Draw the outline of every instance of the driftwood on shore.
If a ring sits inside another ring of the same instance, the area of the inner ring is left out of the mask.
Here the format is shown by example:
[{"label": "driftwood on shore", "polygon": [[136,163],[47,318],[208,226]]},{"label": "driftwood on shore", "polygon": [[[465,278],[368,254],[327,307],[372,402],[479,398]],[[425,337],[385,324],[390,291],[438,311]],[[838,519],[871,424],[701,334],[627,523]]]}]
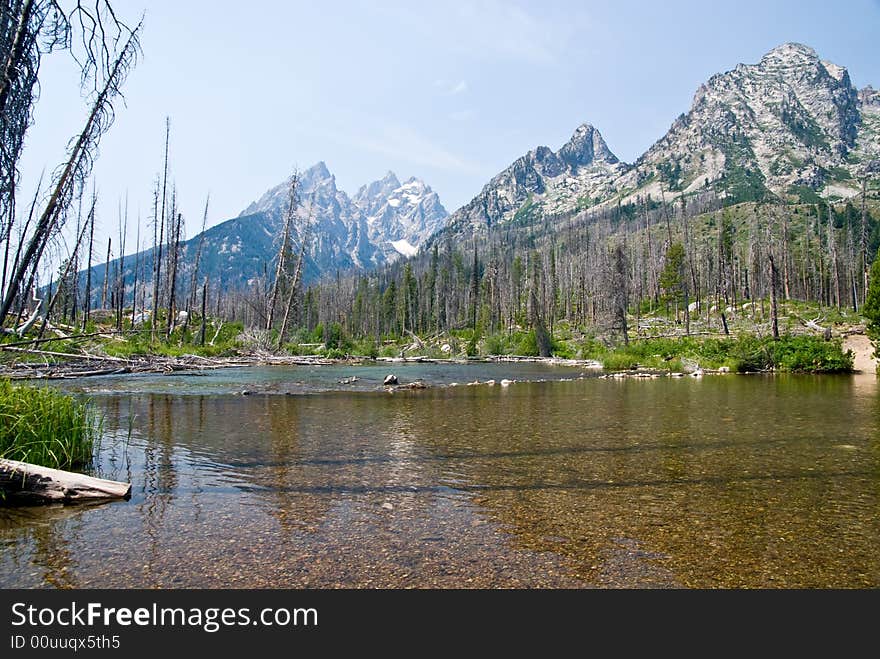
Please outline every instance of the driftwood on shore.
[{"label": "driftwood on shore", "polygon": [[129,499],[132,484],[93,477],[82,474],[44,467],[13,460],[0,459],[0,501],[15,503],[66,503],[104,499]]},{"label": "driftwood on shore", "polygon": [[65,379],[91,376],[142,373],[171,373],[180,371],[209,370],[232,367],[270,365],[300,365],[307,366],[335,364],[339,361],[316,356],[293,356],[256,352],[246,356],[211,358],[188,354],[177,357],[152,356],[125,358],[87,353],[65,353],[0,345],[0,350],[25,354],[31,357],[42,357],[45,361],[17,361],[0,365],[0,376],[15,380],[50,379]]},{"label": "driftwood on shore", "polygon": [[592,368],[601,368],[601,363],[593,360],[581,360],[510,355],[475,357],[456,357],[434,358],[421,356],[403,357],[352,357],[343,359],[314,356],[277,355],[267,351],[257,350],[241,356],[211,358],[190,354],[173,357],[154,355],[125,358],[85,352],[65,352],[47,351],[32,347],[24,347],[25,342],[0,345],[0,353],[9,352],[28,357],[27,361],[14,360],[0,364],[0,377],[21,380],[64,379],[106,375],[157,373],[169,374],[181,371],[195,371],[250,366],[311,366],[366,362],[387,363],[432,363],[436,364],[469,363],[521,362]]}]

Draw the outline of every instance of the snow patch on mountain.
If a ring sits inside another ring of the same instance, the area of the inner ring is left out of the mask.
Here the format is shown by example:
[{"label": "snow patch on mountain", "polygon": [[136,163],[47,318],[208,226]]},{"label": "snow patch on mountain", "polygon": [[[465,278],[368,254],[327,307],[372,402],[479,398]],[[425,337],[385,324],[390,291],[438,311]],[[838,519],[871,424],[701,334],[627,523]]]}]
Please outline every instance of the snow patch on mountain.
[{"label": "snow patch on mountain", "polygon": [[[415,253],[428,237],[444,226],[448,215],[437,194],[423,181],[414,177],[402,184],[393,172],[387,172],[382,178],[363,186],[351,197],[337,187],[335,177],[322,161],[299,174],[294,241],[298,244],[305,236],[305,225],[310,224],[310,253],[315,268],[321,273],[350,267],[372,268]],[[286,181],[269,190],[244,210],[240,216],[263,214],[270,218],[279,235],[289,203],[289,185]]]},{"label": "snow patch on mountain", "polygon": [[401,240],[390,241],[391,244],[396,251],[402,255],[408,257],[414,256],[418,251],[418,247],[412,245],[405,239],[399,239]]}]

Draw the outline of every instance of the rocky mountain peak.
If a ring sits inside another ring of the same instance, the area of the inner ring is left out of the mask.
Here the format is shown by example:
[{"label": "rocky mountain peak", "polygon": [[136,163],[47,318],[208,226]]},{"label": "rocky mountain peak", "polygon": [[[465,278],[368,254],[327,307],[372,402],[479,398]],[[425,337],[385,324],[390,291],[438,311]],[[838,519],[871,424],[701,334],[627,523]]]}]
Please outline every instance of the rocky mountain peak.
[{"label": "rocky mountain peak", "polygon": [[849,84],[849,78],[847,69],[831,62],[822,60],[821,63],[828,74],[838,82],[842,84]]},{"label": "rocky mountain peak", "polygon": [[829,62],[823,62],[812,48],[798,43],[785,43],[771,50],[756,64],[741,64],[731,71],[714,75],[698,89],[690,111],[677,119],[668,132],[638,162],[640,173],[624,181],[624,187],[640,187],[645,180],[644,191],[655,196],[663,189],[669,192],[695,193],[710,186],[735,200],[749,200],[761,197],[768,192],[786,194],[805,187],[820,190],[827,185],[839,189],[832,177],[840,178],[849,163],[849,154],[857,147],[856,139],[861,121],[856,93],[845,68]]},{"label": "rocky mountain peak", "polygon": [[411,177],[406,180],[403,186],[409,186],[421,189],[425,189],[430,190],[430,188],[423,180],[416,177]]},{"label": "rocky mountain peak", "polygon": [[788,42],[775,47],[763,56],[760,63],[765,66],[769,65],[772,66],[785,65],[787,66],[809,64],[814,64],[819,62],[819,58],[815,50],[806,45],[794,42]]},{"label": "rocky mountain peak", "polygon": [[323,186],[330,186],[334,191],[336,187],[335,177],[329,170],[323,161],[320,161],[299,174],[299,181],[300,191],[306,193],[312,192]]},{"label": "rocky mountain peak", "polygon": [[392,191],[400,187],[400,181],[393,171],[388,171],[382,178],[361,187],[353,197],[353,201],[361,206],[375,204],[377,200],[386,198]]},{"label": "rocky mountain peak", "polygon": [[398,178],[393,171],[389,170],[381,180],[383,183],[392,184],[399,186],[400,183]]},{"label": "rocky mountain peak", "polygon": [[864,106],[880,106],[880,90],[875,90],[870,84],[859,91],[858,94],[859,103]]},{"label": "rocky mountain peak", "polygon": [[380,185],[372,184],[361,189],[355,197],[354,202],[364,214],[370,240],[381,249],[387,262],[402,254],[408,256],[414,254],[425,240],[442,227],[448,214],[440,202],[438,195],[423,181],[416,177],[410,177],[401,185],[397,178],[385,176]]},{"label": "rocky mountain peak", "polygon": [[[308,217],[312,223],[313,245],[312,258],[319,270],[344,269],[354,267],[374,267],[394,260],[402,255],[412,255],[427,238],[442,227],[448,215],[437,194],[422,180],[412,177],[402,184],[394,172],[388,171],[382,178],[360,187],[353,197],[338,189],[335,177],[324,162],[319,162],[299,174],[299,190],[298,227],[303,227]],[[260,215],[277,229],[282,225],[288,202],[288,181],[284,181],[271,189],[244,211],[241,216]]]},{"label": "rocky mountain peak", "polygon": [[588,123],[584,123],[577,128],[571,138],[558,152],[559,157],[572,167],[588,166],[596,162],[611,164],[619,162],[617,158],[610,150],[598,130]]},{"label": "rocky mountain peak", "polygon": [[310,174],[323,178],[327,178],[332,176],[325,162],[323,161],[319,161],[305,171]]},{"label": "rocky mountain peak", "polygon": [[449,228],[455,232],[483,232],[488,227],[512,220],[523,223],[548,215],[571,213],[605,203],[638,203],[647,196],[718,194],[733,202],[761,199],[768,195],[802,195],[807,188],[826,196],[850,196],[858,192],[851,182],[861,170],[880,161],[880,93],[869,87],[856,93],[845,67],[821,59],[814,49],[799,43],[785,43],[769,51],[755,64],[740,64],[726,72],[715,74],[697,90],[691,108],[672,122],[670,130],[631,166],[618,161],[596,129],[585,122],[556,154],[542,146],[525,154],[493,178],[473,200],[450,217]]}]

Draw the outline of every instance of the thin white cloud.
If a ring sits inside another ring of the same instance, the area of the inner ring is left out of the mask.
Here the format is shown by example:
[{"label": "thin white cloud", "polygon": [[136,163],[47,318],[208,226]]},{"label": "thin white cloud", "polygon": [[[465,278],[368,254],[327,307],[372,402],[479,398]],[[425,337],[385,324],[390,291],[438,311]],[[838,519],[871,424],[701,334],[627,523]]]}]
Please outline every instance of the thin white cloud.
[{"label": "thin white cloud", "polygon": [[399,2],[387,1],[370,3],[374,10],[420,34],[438,50],[481,58],[497,58],[547,65],[557,64],[564,58],[566,50],[573,39],[589,34],[595,27],[595,20],[587,14],[588,8],[576,5],[560,8],[541,4],[536,7],[503,0],[471,0],[437,3],[431,9],[419,4],[417,9]]},{"label": "thin white cloud", "polygon": [[486,174],[486,168],[455,154],[408,126],[397,124],[387,124],[381,130],[377,136],[359,136],[333,131],[327,133],[327,137],[342,144],[411,163],[446,170],[473,174],[482,176]]},{"label": "thin white cloud", "polygon": [[434,80],[434,87],[440,90],[445,95],[453,96],[461,94],[468,90],[468,84],[466,80],[461,80],[456,82],[443,79]]}]

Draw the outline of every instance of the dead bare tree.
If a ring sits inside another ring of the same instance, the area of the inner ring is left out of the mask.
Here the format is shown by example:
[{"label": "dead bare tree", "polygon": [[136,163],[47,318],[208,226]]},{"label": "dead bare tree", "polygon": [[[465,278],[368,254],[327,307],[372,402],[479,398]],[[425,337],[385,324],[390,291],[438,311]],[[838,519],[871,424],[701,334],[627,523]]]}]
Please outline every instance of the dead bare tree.
[{"label": "dead bare tree", "polygon": [[206,199],[201,228],[188,291],[186,309],[186,315],[182,329],[181,342],[185,337],[193,307],[195,305],[196,293],[196,284],[199,270],[208,214],[210,199],[210,193]]},{"label": "dead bare tree", "polygon": [[295,298],[297,294],[301,279],[304,260],[307,250],[308,243],[310,238],[311,220],[311,208],[309,214],[301,241],[300,249],[296,265],[292,279],[289,283],[289,287],[287,300],[278,339],[278,345],[279,349],[283,346]]},{"label": "dead bare tree", "polygon": [[90,227],[88,254],[86,266],[86,282],[83,309],[82,331],[85,331],[89,318],[91,307],[91,286],[94,234],[95,207],[97,200],[96,193],[93,191],[91,207],[88,214],[87,221]]},{"label": "dead bare tree", "polygon": [[169,298],[168,311],[169,315],[166,339],[170,337],[175,328],[176,322],[176,310],[175,306],[176,298],[177,278],[179,254],[182,229],[182,213],[177,213],[173,226],[171,246],[169,281]]},{"label": "dead bare tree", "polygon": [[[104,57],[103,50],[107,45],[98,46],[92,39],[102,39],[103,23],[98,33],[86,38],[87,53],[95,53],[91,48],[98,48],[97,60],[86,60],[85,70],[98,71],[101,82],[96,81],[94,100],[83,130],[72,143],[67,161],[55,175],[51,193],[29,238],[21,259],[13,272],[0,309],[0,327],[4,323],[28,272],[34,270],[49,240],[62,228],[66,209],[70,206],[77,184],[81,185],[90,173],[93,161],[100,138],[110,128],[114,115],[113,101],[118,97],[127,73],[135,63],[139,48],[138,38],[142,22],[127,34],[124,44],[112,59]],[[2,107],[5,124],[6,111]]]},{"label": "dead bare tree", "polygon": [[159,234],[154,255],[153,290],[151,328],[151,338],[154,342],[157,334],[160,284],[162,257],[162,247],[164,240],[165,212],[167,185],[169,138],[170,134],[170,118],[166,116],[166,127],[163,176],[161,199],[161,208],[158,214],[154,214],[154,220],[158,225]]},{"label": "dead bare tree", "polygon": [[73,253],[66,261],[65,267],[59,279],[59,285],[52,296],[44,314],[40,329],[38,333],[38,339],[43,337],[45,331],[49,324],[49,319],[62,290],[62,282],[66,281],[69,274],[73,272],[75,277],[76,254],[80,248],[88,223],[85,223],[76,237]]},{"label": "dead bare tree", "polygon": [[117,274],[115,287],[116,291],[116,327],[117,331],[122,331],[122,316],[124,304],[125,292],[125,246],[127,234],[128,214],[128,195],[126,194],[124,205],[124,210],[120,215],[118,228],[119,232],[119,257],[117,265]]},{"label": "dead bare tree", "polygon": [[296,210],[298,201],[297,196],[298,174],[295,170],[290,179],[288,187],[288,204],[285,216],[282,238],[277,258],[275,277],[269,297],[265,330],[271,330],[274,320],[274,313],[280,288],[289,256],[291,227]]},{"label": "dead bare tree", "polygon": [[206,314],[207,286],[208,280],[206,276],[203,281],[201,303],[201,320],[199,344],[203,347],[205,343],[207,319]]},{"label": "dead bare tree", "polygon": [[136,234],[135,263],[133,271],[132,301],[131,318],[131,327],[134,328],[136,318],[137,306],[137,299],[141,259],[140,251],[141,247],[140,235],[141,225],[141,220],[140,213],[138,213]]},{"label": "dead bare tree", "polygon": [[108,244],[105,262],[104,277],[101,298],[101,309],[106,309],[107,296],[109,281],[110,265],[112,241],[112,237],[108,237]]}]

